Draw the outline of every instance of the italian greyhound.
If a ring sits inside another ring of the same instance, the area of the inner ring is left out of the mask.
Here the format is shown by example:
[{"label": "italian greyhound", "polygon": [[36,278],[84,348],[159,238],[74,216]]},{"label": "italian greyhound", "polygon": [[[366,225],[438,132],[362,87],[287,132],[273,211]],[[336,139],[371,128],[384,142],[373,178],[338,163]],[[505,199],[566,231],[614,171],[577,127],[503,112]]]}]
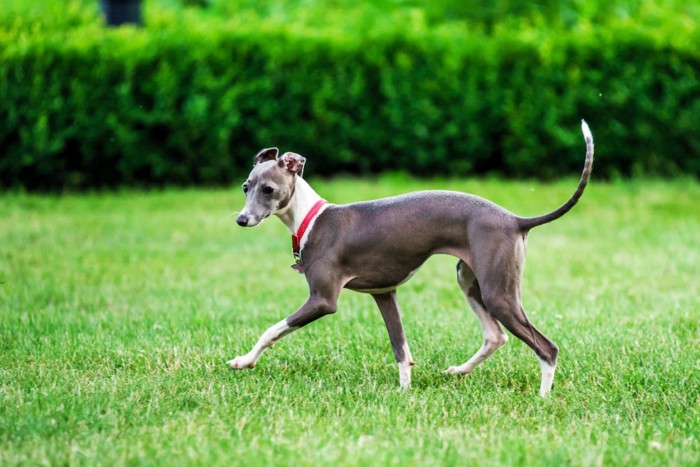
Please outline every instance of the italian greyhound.
[{"label": "italian greyhound", "polygon": [[298,310],[265,331],[250,352],[226,363],[233,369],[254,368],[263,351],[284,336],[324,316],[335,312],[338,296],[343,288],[370,294],[376,302],[386,325],[398,368],[401,390],[409,387],[413,362],[406,339],[396,294],[397,287],[407,281],[432,254],[447,254],[457,257],[457,278],[460,288],[482,325],[483,343],[480,349],[462,365],[449,367],[445,373],[462,375],[470,372],[509,340],[501,325],[527,344],[535,353],[541,365],[540,395],[544,396],[551,390],[559,347],[529,322],[521,303],[521,283],[528,233],[533,228],[558,219],[573,208],[583,194],[591,172],[594,152],[593,138],[586,123],[582,120],[582,129],[586,145],[585,165],[577,189],[569,200],[556,210],[538,217],[522,218],[479,196],[451,191],[424,191],[371,201],[341,205],[327,204],[302,177],[305,158],[290,151],[278,157],[278,148],[263,149],[255,157],[255,164],[243,186],[246,202],[236,221],[240,226],[253,227],[274,213],[293,233],[293,251],[298,263],[292,267],[304,274],[309,286],[310,297]]}]

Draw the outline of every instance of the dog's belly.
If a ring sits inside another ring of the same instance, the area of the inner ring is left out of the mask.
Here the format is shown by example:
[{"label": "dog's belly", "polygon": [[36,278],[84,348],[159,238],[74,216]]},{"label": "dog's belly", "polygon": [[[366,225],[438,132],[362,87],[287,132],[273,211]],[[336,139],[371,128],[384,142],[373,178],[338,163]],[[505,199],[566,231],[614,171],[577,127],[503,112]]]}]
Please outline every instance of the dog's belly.
[{"label": "dog's belly", "polygon": [[388,285],[383,285],[393,281],[387,281],[385,278],[383,281],[373,280],[367,278],[357,277],[347,283],[344,287],[354,291],[371,294],[379,294],[389,292],[397,288],[408,281],[419,269],[414,269],[407,274],[403,278]]}]

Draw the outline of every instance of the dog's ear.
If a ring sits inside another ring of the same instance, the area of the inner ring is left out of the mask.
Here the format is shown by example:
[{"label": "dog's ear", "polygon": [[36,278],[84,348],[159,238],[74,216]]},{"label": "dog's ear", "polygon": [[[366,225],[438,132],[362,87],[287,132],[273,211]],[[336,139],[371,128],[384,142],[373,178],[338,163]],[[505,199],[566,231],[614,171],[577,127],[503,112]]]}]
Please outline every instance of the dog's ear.
[{"label": "dog's ear", "polygon": [[303,174],[303,170],[306,159],[302,156],[298,154],[290,152],[287,152],[278,159],[278,163],[280,167],[287,168],[291,173],[297,174],[301,177]]},{"label": "dog's ear", "polygon": [[255,165],[269,160],[273,160],[277,157],[278,153],[278,149],[276,147],[263,149],[256,155],[254,159],[255,161]]}]

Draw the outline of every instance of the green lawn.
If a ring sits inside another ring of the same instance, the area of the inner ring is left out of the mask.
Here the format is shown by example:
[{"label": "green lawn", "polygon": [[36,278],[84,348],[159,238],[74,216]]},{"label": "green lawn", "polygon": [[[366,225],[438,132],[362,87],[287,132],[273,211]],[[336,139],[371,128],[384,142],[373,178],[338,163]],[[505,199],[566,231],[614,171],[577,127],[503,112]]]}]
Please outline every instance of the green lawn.
[{"label": "green lawn", "polygon": [[[385,329],[371,297],[345,291],[337,312],[291,335],[267,352],[253,371],[232,372],[224,365],[228,359],[248,351],[262,332],[304,302],[307,288],[303,277],[291,270],[290,235],[275,218],[254,229],[240,229],[229,215],[243,205],[239,190],[198,190],[57,196],[0,194],[0,464],[294,465],[499,465],[700,465],[700,184],[690,181],[635,181],[604,184],[593,182],[577,207],[564,218],[530,233],[523,301],[532,321],[561,347],[559,366],[551,396],[539,398],[539,366],[532,352],[515,338],[467,378],[441,374],[450,365],[462,363],[481,345],[481,329],[456,285],[453,257],[434,257],[399,293],[415,365],[411,391],[398,393],[398,374]],[[538,215],[559,206],[576,187],[574,178],[552,184],[482,180],[426,182],[388,176],[374,181],[311,181],[331,202],[347,202],[426,188],[448,188],[478,193],[521,215]]]}]

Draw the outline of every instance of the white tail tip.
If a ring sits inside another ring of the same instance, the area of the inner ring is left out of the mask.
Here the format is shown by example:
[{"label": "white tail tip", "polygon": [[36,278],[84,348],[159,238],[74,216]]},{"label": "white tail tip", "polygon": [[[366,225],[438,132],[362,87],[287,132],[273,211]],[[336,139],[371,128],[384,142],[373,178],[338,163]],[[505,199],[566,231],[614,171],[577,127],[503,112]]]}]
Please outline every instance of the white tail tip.
[{"label": "white tail tip", "polygon": [[582,118],[581,123],[581,127],[584,137],[585,141],[592,141],[593,139],[592,134],[586,122]]}]

